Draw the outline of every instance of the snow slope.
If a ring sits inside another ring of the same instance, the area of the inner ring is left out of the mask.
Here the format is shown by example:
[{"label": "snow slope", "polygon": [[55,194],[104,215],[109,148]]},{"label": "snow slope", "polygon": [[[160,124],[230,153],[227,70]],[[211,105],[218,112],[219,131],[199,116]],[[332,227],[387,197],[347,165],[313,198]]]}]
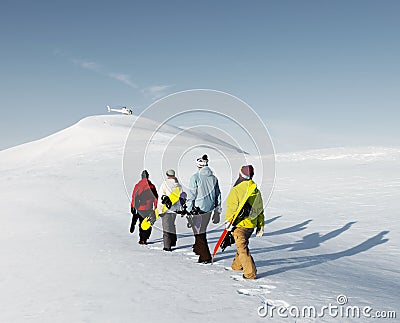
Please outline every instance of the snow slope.
[{"label": "snow slope", "polygon": [[[0,271],[0,322],[200,322],[261,322],[271,318],[258,317],[257,309],[263,299],[277,305],[321,307],[335,302],[339,294],[347,295],[350,305],[371,306],[374,310],[399,311],[399,253],[400,239],[398,229],[400,173],[400,149],[379,147],[330,149],[278,155],[276,188],[266,211],[266,232],[263,238],[251,238],[250,248],[258,268],[259,279],[255,281],[241,281],[239,274],[223,269],[229,266],[235,251],[234,247],[218,254],[214,265],[198,265],[191,252],[193,238],[183,219],[177,219],[179,233],[177,249],[171,253],[162,252],[161,231],[155,228],[148,246],[137,245],[137,232],[129,235],[130,211],[122,174],[123,148],[134,116],[97,116],[84,119],[73,126],[46,138],[0,152],[0,252],[2,256]],[[225,199],[232,180],[216,159],[210,163],[216,166]],[[221,231],[221,226],[210,225],[209,242],[212,248]],[[209,144],[224,145],[220,140],[193,132],[192,136]],[[182,182],[186,181],[194,170],[192,164],[182,168]],[[298,318],[296,322],[333,321],[329,316],[314,319]],[[166,127],[163,137],[174,136],[180,129]],[[149,173],[156,186],[161,185],[161,174]],[[239,153],[232,145],[226,145],[231,151],[229,158],[236,159]],[[293,318],[284,319],[275,315],[274,322],[295,322]],[[145,121],[141,125],[144,137],[148,128]],[[361,319],[347,319],[342,321],[358,321]]]}]

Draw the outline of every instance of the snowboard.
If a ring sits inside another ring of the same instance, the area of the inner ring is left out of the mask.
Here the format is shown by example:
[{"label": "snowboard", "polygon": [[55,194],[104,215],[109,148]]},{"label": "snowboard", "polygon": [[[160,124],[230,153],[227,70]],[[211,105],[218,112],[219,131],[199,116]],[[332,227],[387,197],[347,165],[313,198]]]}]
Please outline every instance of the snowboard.
[{"label": "snowboard", "polygon": [[[163,203],[163,207],[162,212],[164,213],[173,205],[179,201],[180,195],[180,188],[176,187],[166,198],[162,198],[163,202],[166,202],[165,204]],[[154,225],[155,221],[159,218],[159,213],[158,209],[156,209],[153,216],[149,216],[144,219],[141,224],[142,231],[143,230],[147,230]]]},{"label": "snowboard", "polygon": [[141,227],[142,230],[146,230],[150,229],[155,222],[159,217],[159,213],[158,209],[155,209],[152,215],[153,216],[148,216],[142,220]]},{"label": "snowboard", "polygon": [[212,256],[212,261],[213,261],[216,254],[221,245],[228,233],[232,230],[233,224],[239,214],[250,196],[252,195],[257,188],[257,186],[254,182],[252,185],[250,185],[247,191],[245,196],[239,205],[238,208],[230,220],[227,226],[222,233],[217,243],[214,248]]},{"label": "snowboard", "polygon": [[176,187],[168,196],[164,196],[163,194],[162,201],[163,207],[162,209],[163,214],[175,204],[179,201],[181,192],[180,189],[180,187]]}]

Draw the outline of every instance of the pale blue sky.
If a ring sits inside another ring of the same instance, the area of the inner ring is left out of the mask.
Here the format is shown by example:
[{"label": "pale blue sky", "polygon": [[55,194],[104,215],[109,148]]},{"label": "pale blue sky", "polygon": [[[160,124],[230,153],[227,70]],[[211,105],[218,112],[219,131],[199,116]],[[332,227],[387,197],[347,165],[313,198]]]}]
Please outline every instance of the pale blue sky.
[{"label": "pale blue sky", "polygon": [[277,151],[349,145],[400,145],[398,128],[400,101],[400,2],[395,0],[297,1],[95,1],[29,1],[3,0],[0,9],[0,46],[1,130],[0,149],[43,137],[68,126],[89,115],[105,113],[106,104],[135,106],[138,113],[162,95],[192,88],[207,88],[225,91],[239,97],[248,103],[258,112],[269,128]]}]

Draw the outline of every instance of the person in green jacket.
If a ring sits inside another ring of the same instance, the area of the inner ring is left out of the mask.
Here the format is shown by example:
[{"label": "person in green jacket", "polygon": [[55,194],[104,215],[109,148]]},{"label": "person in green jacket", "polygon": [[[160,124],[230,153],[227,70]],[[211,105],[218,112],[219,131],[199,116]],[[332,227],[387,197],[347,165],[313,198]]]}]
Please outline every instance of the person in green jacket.
[{"label": "person in green jacket", "polygon": [[[260,191],[256,188],[250,196],[233,224],[234,228],[232,233],[237,248],[237,252],[231,266],[233,270],[243,270],[243,277],[247,279],[255,279],[257,271],[255,264],[248,247],[249,239],[256,227],[256,237],[262,237],[264,230],[264,214],[262,197]],[[250,187],[254,182],[252,179],[254,175],[254,169],[252,165],[241,166],[238,179],[231,190],[227,199],[227,208],[225,220],[230,221],[238,208]]]}]

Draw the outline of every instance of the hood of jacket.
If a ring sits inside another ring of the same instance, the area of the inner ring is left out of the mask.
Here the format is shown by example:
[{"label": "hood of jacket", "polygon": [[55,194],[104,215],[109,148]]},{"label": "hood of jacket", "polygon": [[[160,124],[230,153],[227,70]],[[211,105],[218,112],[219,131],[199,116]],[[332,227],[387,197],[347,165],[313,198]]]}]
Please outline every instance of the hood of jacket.
[{"label": "hood of jacket", "polygon": [[213,174],[212,170],[207,166],[205,166],[199,170],[199,174],[202,176],[212,176]]},{"label": "hood of jacket", "polygon": [[140,180],[139,179],[138,185],[142,187],[148,187],[146,186],[150,187],[154,185],[153,184],[148,178],[144,178]]},{"label": "hood of jacket", "polygon": [[205,166],[192,175],[190,179],[189,186],[187,192],[187,200],[186,204],[189,211],[193,209],[194,206],[199,207],[202,212],[206,213],[214,210],[215,208],[219,212],[221,212],[221,194],[219,186],[218,180],[213,173],[211,169],[207,166]]},{"label": "hood of jacket", "polygon": [[169,191],[172,192],[176,187],[180,187],[179,181],[175,178],[168,178],[165,180],[165,184]]}]

